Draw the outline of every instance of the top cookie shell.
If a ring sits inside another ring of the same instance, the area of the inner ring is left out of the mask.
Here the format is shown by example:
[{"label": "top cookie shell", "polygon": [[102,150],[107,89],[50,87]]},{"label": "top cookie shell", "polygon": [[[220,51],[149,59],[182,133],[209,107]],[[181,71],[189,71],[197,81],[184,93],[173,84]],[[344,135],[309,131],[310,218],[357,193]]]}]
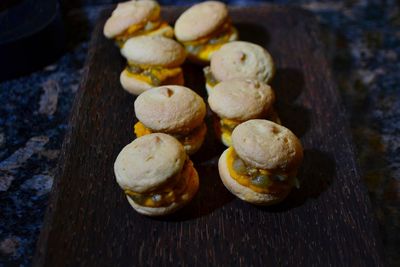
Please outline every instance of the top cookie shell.
[{"label": "top cookie shell", "polygon": [[114,164],[114,170],[117,181],[121,188],[125,190],[127,189],[139,193],[143,193],[153,191],[159,187],[169,182],[176,174],[180,173],[182,169],[187,156],[182,145],[173,137],[166,134],[158,133],[154,133],[138,138],[123,148],[119,154]]},{"label": "top cookie shell", "polygon": [[175,32],[176,38],[180,41],[184,42],[189,41],[193,41],[210,34],[219,28],[227,20],[228,16],[228,10],[225,4],[221,2],[215,1],[207,1],[194,5],[185,11],[178,19],[175,24]]},{"label": "top cookie shell", "polygon": [[252,43],[240,41],[235,41],[223,45],[221,48],[212,55],[210,65],[212,74],[219,81],[223,81],[238,78],[243,78],[256,79],[266,83],[270,82],[275,73],[275,69],[272,57],[267,50],[260,46]]},{"label": "top cookie shell", "polygon": [[155,20],[160,16],[160,8],[159,4],[155,1],[148,0],[144,1],[130,1],[119,3],[116,8],[112,13],[111,17],[106,21],[103,31],[105,36],[108,38],[112,38],[128,29],[132,25],[133,25]]},{"label": "top cookie shell", "polygon": [[247,121],[239,125],[233,130],[232,137],[232,143],[235,150],[241,159],[250,165],[258,168],[272,170],[291,171],[298,168],[303,158],[303,149],[299,139],[288,129],[271,121],[256,119]]},{"label": "top cookie shell", "polygon": [[177,42],[169,38],[161,36],[140,36],[138,37],[130,38],[124,45],[121,50],[122,55],[128,60],[136,64],[141,65],[146,65],[168,67],[175,67],[179,66],[184,62],[186,55],[184,48]]},{"label": "top cookie shell", "polygon": [[275,94],[270,86],[257,80],[245,79],[235,79],[232,80],[221,82],[215,86],[208,98],[208,102],[211,108],[220,118],[224,118],[241,121],[262,117],[264,115],[271,109],[275,99]]},{"label": "top cookie shell", "polygon": [[180,86],[169,85],[155,88],[146,91],[138,96],[134,104],[136,117],[147,127],[155,131],[176,134],[184,134],[189,132],[202,124],[206,113],[206,106],[202,98],[193,91],[186,87]]}]

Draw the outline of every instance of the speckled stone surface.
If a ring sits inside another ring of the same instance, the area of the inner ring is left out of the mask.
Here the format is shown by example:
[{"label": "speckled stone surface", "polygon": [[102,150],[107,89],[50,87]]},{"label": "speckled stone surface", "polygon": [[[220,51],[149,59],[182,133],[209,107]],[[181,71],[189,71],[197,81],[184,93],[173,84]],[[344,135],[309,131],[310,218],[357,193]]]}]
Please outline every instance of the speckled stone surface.
[{"label": "speckled stone surface", "polygon": [[[378,1],[355,0],[337,1],[278,0],[273,2],[281,4],[297,4],[313,12],[327,31],[325,43],[345,106],[347,110],[359,161],[381,231],[387,261],[389,266],[400,266],[400,218],[399,214],[400,198],[400,115],[400,2],[394,0]],[[67,52],[55,63],[28,76],[0,83],[0,266],[29,266],[31,262],[53,181],[54,173],[74,96],[78,87],[87,50],[91,29],[102,7],[87,7],[82,9],[69,11],[66,17],[66,30],[68,39]],[[189,4],[197,1],[173,1],[160,1],[164,4]],[[256,3],[265,1],[244,1],[229,1],[234,4]]]}]

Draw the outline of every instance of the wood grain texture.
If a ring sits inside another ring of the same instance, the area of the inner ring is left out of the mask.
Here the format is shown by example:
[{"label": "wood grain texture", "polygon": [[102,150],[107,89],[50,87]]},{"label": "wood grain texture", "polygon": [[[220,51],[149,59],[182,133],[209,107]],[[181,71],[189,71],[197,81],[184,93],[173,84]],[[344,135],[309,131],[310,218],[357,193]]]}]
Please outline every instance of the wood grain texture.
[{"label": "wood grain texture", "polygon": [[[114,178],[113,163],[121,148],[133,140],[134,99],[120,88],[118,75],[125,64],[116,47],[102,36],[102,27],[111,10],[107,10],[94,32],[85,72],[75,103],[71,119],[71,127],[64,144],[59,170],[35,256],[34,266],[164,266],[168,265],[189,266],[383,266],[382,247],[365,188],[360,178],[343,109],[320,42],[320,34],[316,21],[309,13],[296,9],[267,5],[261,7],[231,8],[231,14],[243,40],[248,40],[266,47],[274,57],[277,67],[277,75],[273,83],[278,99],[277,107],[284,125],[293,130],[302,140],[305,150],[305,159],[299,175],[302,185],[299,190],[294,190],[282,204],[265,208],[253,206],[233,197],[223,186],[218,176],[217,161],[224,147],[217,142],[210,126],[206,141],[201,151],[192,158],[199,173],[201,181],[199,193],[187,207],[172,216],[157,219],[141,216],[131,209]],[[205,97],[204,81],[200,67],[186,63],[185,70],[187,85]],[[173,22],[182,11],[182,8],[164,8],[164,16]],[[206,120],[211,124],[210,113]]]}]

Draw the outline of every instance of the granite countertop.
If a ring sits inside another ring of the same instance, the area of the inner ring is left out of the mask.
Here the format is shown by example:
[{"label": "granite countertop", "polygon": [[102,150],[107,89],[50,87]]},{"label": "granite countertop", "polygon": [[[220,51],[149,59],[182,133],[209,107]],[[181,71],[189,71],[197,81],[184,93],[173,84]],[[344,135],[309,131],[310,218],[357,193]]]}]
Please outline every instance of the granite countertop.
[{"label": "granite countertop", "polygon": [[[400,1],[391,0],[383,1],[352,0],[336,1],[278,0],[272,2],[283,4],[297,4],[313,12],[329,34],[325,40],[328,53],[348,115],[358,158],[380,228],[387,260],[390,266],[400,266],[400,218],[399,214],[400,198],[400,117]],[[74,96],[78,88],[87,51],[90,33],[101,7],[95,6],[71,10],[65,15],[66,30],[68,39],[67,52],[56,62],[28,76],[0,83],[0,168],[0,266],[17,265],[25,266],[30,265],[42,223],[53,181],[56,165]],[[255,3],[264,1],[227,1],[233,4]],[[194,1],[159,1],[164,4],[196,2]]]}]

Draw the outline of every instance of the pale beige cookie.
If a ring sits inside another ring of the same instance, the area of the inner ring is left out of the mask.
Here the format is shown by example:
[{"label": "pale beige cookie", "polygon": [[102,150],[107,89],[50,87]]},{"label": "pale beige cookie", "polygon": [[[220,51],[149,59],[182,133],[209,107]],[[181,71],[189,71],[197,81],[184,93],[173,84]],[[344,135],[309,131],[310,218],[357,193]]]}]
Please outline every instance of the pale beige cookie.
[{"label": "pale beige cookie", "polygon": [[162,36],[137,36],[139,37],[130,38],[125,44],[121,50],[122,55],[131,63],[139,65],[152,66],[160,66],[170,68],[180,66],[184,62],[186,55],[184,48],[180,44],[173,40]]},{"label": "pale beige cookie", "polygon": [[271,55],[261,46],[252,43],[241,41],[235,41],[224,44],[218,51],[212,54],[210,65],[212,74],[219,81],[224,81],[236,78],[247,79],[256,79],[266,83],[270,82],[275,72],[275,67]]},{"label": "pale beige cookie", "polygon": [[265,116],[272,108],[275,98],[275,94],[270,86],[257,80],[245,79],[234,79],[218,83],[212,90],[208,98],[208,102],[212,111],[214,111],[220,118],[240,121],[244,121]]},{"label": "pale beige cookie", "polygon": [[271,121],[257,119],[247,121],[239,125],[233,130],[232,137],[232,143],[235,150],[241,159],[248,164],[257,168],[272,170],[278,169],[286,172],[296,170],[299,166],[303,158],[303,150],[299,139],[288,129]]},{"label": "pale beige cookie", "polygon": [[138,96],[134,104],[136,117],[148,128],[154,131],[175,134],[186,134],[203,123],[206,111],[206,107],[202,98],[193,91],[186,87],[169,85],[171,86],[163,86],[151,89]]},{"label": "pale beige cookie", "polygon": [[148,83],[130,76],[129,72],[125,69],[121,72],[120,78],[120,82],[122,86],[125,90],[131,94],[136,95],[138,95],[142,93],[147,90],[152,88],[152,85]]},{"label": "pale beige cookie", "polygon": [[196,40],[202,37],[209,35],[215,31],[224,24],[228,17],[228,11],[226,6],[224,3],[216,1],[207,1],[194,5],[185,11],[178,19],[175,24],[175,34],[178,40],[182,42],[191,41]]},{"label": "pale beige cookie", "polygon": [[144,193],[153,191],[167,183],[177,174],[181,172],[187,156],[181,144],[173,137],[166,134],[159,133],[155,133],[138,138],[123,148],[119,154],[114,164],[114,170],[118,184],[123,190],[130,190],[137,193]]}]

